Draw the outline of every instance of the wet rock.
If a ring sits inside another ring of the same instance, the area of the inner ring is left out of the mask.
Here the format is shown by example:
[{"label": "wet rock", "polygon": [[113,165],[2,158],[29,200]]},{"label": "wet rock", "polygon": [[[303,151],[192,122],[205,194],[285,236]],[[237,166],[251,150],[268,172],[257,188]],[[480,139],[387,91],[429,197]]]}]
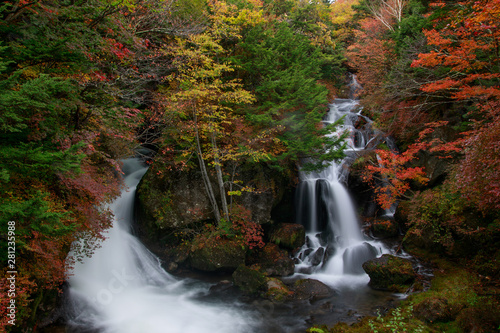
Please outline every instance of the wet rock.
[{"label": "wet rock", "polygon": [[257,264],[260,265],[261,271],[270,276],[285,276],[292,275],[294,272],[295,265],[292,259],[288,256],[288,252],[284,250],[279,248],[276,244],[268,243],[260,252],[257,256]]},{"label": "wet rock", "polygon": [[406,291],[416,278],[416,274],[413,269],[411,262],[406,259],[386,254],[382,256],[365,262],[362,266],[365,271],[370,277],[370,286],[375,289],[402,292]]},{"label": "wet rock", "polygon": [[178,264],[175,262],[170,262],[167,267],[167,271],[170,272],[175,272],[178,268]]},{"label": "wet rock", "polygon": [[446,299],[434,297],[435,298],[428,298],[421,302],[415,305],[413,313],[419,319],[425,321],[429,323],[442,322],[447,322],[453,319],[452,316],[451,309]]},{"label": "wet rock", "polygon": [[309,300],[314,301],[332,296],[335,293],[332,289],[323,283],[317,280],[311,279],[300,279],[295,282],[293,286],[293,290],[295,294],[295,299],[305,300]]},{"label": "wet rock", "polygon": [[276,244],[285,249],[292,250],[299,248],[305,243],[305,230],[303,226],[299,224],[283,223],[276,229],[271,233],[270,237],[270,241]]},{"label": "wet rock", "polygon": [[344,273],[349,274],[363,274],[364,272],[362,265],[367,261],[376,258],[378,251],[371,245],[365,242],[359,245],[346,249],[343,254],[343,267]]},{"label": "wet rock", "polygon": [[265,289],[267,282],[266,276],[262,273],[259,270],[242,265],[240,265],[235,271],[232,275],[234,285],[241,289],[243,291],[249,294],[257,294]]},{"label": "wet rock", "polygon": [[324,256],[323,261],[323,267],[328,261],[328,260],[334,256],[336,252],[335,248],[329,245],[327,245]]},{"label": "wet rock", "polygon": [[311,248],[309,248],[304,251],[304,256],[306,257],[310,255],[314,250]]},{"label": "wet rock", "polygon": [[233,285],[231,281],[227,280],[223,280],[214,285],[209,288],[209,291],[213,293],[217,293],[224,292],[228,290],[233,287]]},{"label": "wet rock", "polygon": [[203,271],[211,272],[216,271],[233,271],[240,265],[245,264],[245,256],[246,252],[239,242],[227,240],[220,240],[217,242],[211,242],[195,248],[189,254],[189,263],[191,267]]},{"label": "wet rock", "polygon": [[322,247],[321,247],[317,249],[311,257],[311,264],[314,266],[318,266],[323,260],[325,249]]}]

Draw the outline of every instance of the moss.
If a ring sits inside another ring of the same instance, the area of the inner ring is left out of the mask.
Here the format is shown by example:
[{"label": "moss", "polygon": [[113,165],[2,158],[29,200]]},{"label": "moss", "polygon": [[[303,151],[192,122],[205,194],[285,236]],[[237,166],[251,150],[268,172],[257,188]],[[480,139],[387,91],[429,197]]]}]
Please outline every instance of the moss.
[{"label": "moss", "polygon": [[250,268],[241,264],[234,272],[232,276],[234,284],[243,291],[249,294],[257,294],[261,291],[264,290],[267,282],[265,275],[260,272],[256,269]]},{"label": "moss", "polygon": [[271,233],[270,237],[270,241],[278,245],[283,248],[290,250],[293,250],[300,247],[304,244],[305,240],[305,230],[303,226],[299,224],[283,223]]}]

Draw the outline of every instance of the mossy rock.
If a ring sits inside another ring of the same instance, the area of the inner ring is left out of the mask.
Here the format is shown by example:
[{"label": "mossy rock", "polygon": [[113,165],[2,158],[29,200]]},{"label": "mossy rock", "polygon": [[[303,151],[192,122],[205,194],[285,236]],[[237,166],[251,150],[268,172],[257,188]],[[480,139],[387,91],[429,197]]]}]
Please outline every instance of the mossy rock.
[{"label": "mossy rock", "polygon": [[385,290],[399,292],[405,292],[415,280],[416,274],[413,269],[412,264],[409,260],[391,255],[385,254],[383,256],[368,261],[363,264],[363,268],[370,277],[370,281],[369,285],[373,288],[379,290]]},{"label": "mossy rock", "polygon": [[435,234],[432,228],[423,228],[418,230],[413,226],[405,235],[402,243],[405,250],[411,253],[419,253],[423,250],[425,252],[437,253],[441,254],[445,253],[444,247],[440,244],[433,241],[435,238]]},{"label": "mossy rock", "polygon": [[257,263],[261,268],[262,272],[270,276],[288,276],[294,274],[295,265],[293,261],[289,256],[287,251],[279,248],[278,245],[271,243],[267,243],[264,248],[260,250],[256,257]]},{"label": "mossy rock", "polygon": [[267,281],[266,276],[257,269],[251,268],[244,265],[239,265],[232,275],[234,285],[246,293],[251,294],[257,294],[266,289]]},{"label": "mossy rock", "polygon": [[294,250],[301,247],[305,242],[305,229],[303,225],[297,224],[287,223],[283,223],[278,226],[270,235],[270,241],[278,245],[283,248],[290,250]]},{"label": "mossy rock", "polygon": [[447,322],[453,320],[452,309],[448,303],[448,299],[437,297],[430,297],[419,303],[414,306],[414,315],[419,319],[426,322],[430,323],[443,322]]},{"label": "mossy rock", "polygon": [[293,288],[295,295],[294,297],[297,299],[314,301],[325,298],[330,297],[334,295],[334,291],[329,287],[320,281],[312,279],[300,279],[295,282]]},{"label": "mossy rock", "polygon": [[456,320],[459,327],[465,332],[475,332],[479,333],[498,332],[498,328],[500,327],[500,306],[498,301],[490,301],[492,300],[479,303],[472,307],[466,308],[461,311]]},{"label": "mossy rock", "polygon": [[276,278],[267,278],[266,287],[267,290],[262,294],[263,297],[268,299],[274,302],[283,302],[288,300],[292,298],[294,294],[282,281]]},{"label": "mossy rock", "polygon": [[203,271],[211,272],[218,271],[232,272],[235,270],[241,265],[245,263],[246,249],[238,242],[230,240],[221,239],[215,242],[207,242],[203,244],[193,246],[193,250],[189,254],[189,263],[191,267]]}]

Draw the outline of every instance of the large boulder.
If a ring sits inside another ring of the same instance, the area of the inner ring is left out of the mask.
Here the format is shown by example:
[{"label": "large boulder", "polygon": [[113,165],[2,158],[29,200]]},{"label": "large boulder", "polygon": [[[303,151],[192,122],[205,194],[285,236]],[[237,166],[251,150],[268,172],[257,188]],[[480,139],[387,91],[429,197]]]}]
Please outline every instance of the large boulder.
[{"label": "large boulder", "polygon": [[284,223],[279,225],[276,229],[272,231],[269,238],[271,242],[276,244],[283,248],[290,250],[294,250],[301,247],[305,242],[305,229],[303,225],[297,224],[288,223]]},{"label": "large boulder", "polygon": [[332,296],[335,292],[329,287],[320,281],[312,279],[301,279],[294,282],[293,290],[295,294],[294,298],[301,300],[307,300],[314,301]]},{"label": "large boulder", "polygon": [[414,316],[423,321],[430,323],[443,322],[447,322],[454,319],[452,315],[452,310],[446,298],[431,297],[426,299],[415,306],[413,312]]},{"label": "large boulder", "polygon": [[236,268],[245,263],[246,248],[242,247],[240,242],[233,241],[231,240],[221,239],[216,242],[209,242],[195,246],[191,253],[190,251],[188,260],[191,267],[198,270],[210,272],[219,271],[226,271],[233,272]]},{"label": "large boulder", "polygon": [[294,274],[295,265],[293,261],[289,256],[287,251],[279,248],[276,244],[272,243],[268,243],[256,256],[256,264],[260,266],[262,272],[270,276],[288,276]]},{"label": "large boulder", "polygon": [[236,286],[246,293],[249,294],[257,294],[266,289],[267,283],[267,279],[265,275],[257,269],[248,267],[244,265],[240,265],[234,272],[232,276],[235,287]]},{"label": "large boulder", "polygon": [[412,267],[412,263],[407,259],[402,258],[387,254],[383,254],[380,258],[376,258],[365,262],[362,266],[366,273],[370,276],[370,280],[369,284],[372,288],[380,290],[386,290],[400,292],[404,292],[409,288],[416,278],[416,274]]},{"label": "large boulder", "polygon": [[293,294],[294,294],[280,279],[272,277],[268,277],[260,271],[258,266],[256,265],[249,267],[240,265],[232,275],[234,284],[236,286],[245,293],[251,295],[257,295],[263,298],[265,298],[274,302],[282,302],[292,298]]}]

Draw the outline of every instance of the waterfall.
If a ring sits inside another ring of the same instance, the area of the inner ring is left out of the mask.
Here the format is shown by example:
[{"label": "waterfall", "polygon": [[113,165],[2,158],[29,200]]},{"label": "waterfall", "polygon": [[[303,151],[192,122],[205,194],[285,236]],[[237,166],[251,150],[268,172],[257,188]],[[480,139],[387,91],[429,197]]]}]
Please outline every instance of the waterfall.
[{"label": "waterfall", "polygon": [[[354,282],[366,283],[369,279],[362,268],[363,263],[378,256],[387,251],[381,243],[366,238],[362,233],[354,205],[344,185],[348,178],[348,163],[355,159],[356,152],[364,149],[371,139],[371,131],[355,129],[355,124],[361,117],[369,125],[372,121],[361,115],[361,111],[354,113],[359,103],[353,99],[336,99],[332,104],[323,122],[332,123],[343,117],[343,125],[338,127],[335,133],[330,135],[338,135],[346,130],[349,134],[347,140],[346,158],[338,163],[332,162],[322,171],[306,173],[300,171],[300,181],[296,193],[297,221],[305,226],[307,234],[306,242],[297,255],[298,263],[295,271],[300,274],[310,274],[326,283],[333,284],[343,281],[350,284]],[[354,78],[351,88],[360,89]]]},{"label": "waterfall", "polygon": [[91,257],[75,264],[68,281],[70,286],[66,312],[68,325],[76,332],[158,333],[246,332],[254,332],[250,316],[234,309],[236,304],[231,304],[232,308],[219,304],[202,302],[195,297],[207,292],[207,285],[200,286],[186,280],[179,280],[162,269],[159,259],[147,250],[138,239],[130,234],[135,189],[146,170],[137,159],[129,159],[124,161],[125,182],[128,187],[111,206],[114,216],[113,227],[107,231],[106,239]]}]

